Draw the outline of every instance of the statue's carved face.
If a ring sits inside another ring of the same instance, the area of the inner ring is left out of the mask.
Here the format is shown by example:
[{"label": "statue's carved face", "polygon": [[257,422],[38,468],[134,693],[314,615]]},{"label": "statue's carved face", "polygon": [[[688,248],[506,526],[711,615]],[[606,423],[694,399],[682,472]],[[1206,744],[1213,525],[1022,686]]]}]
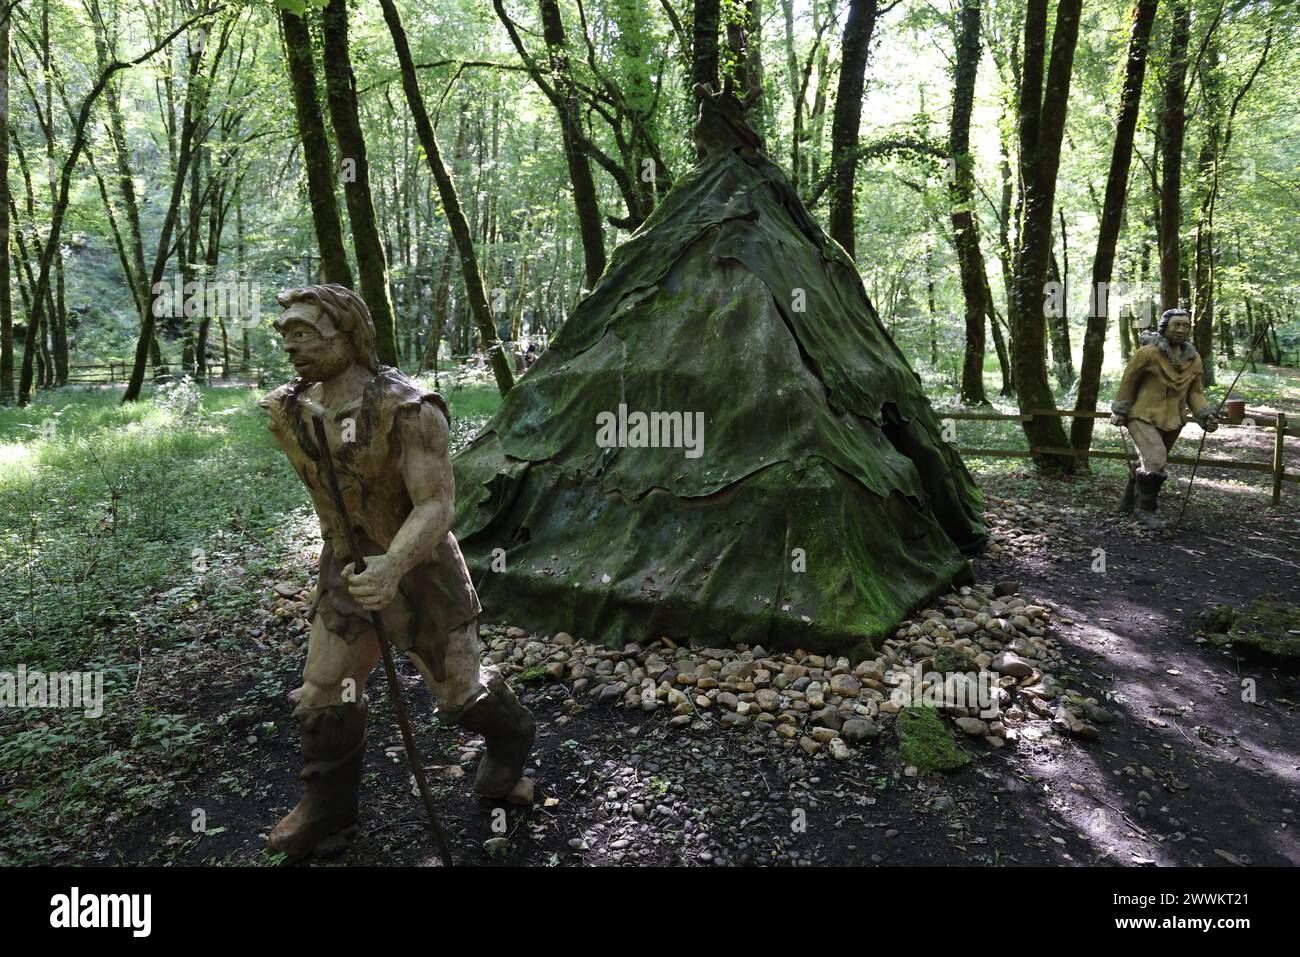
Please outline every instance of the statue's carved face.
[{"label": "statue's carved face", "polygon": [[1180,345],[1188,339],[1191,329],[1191,322],[1189,318],[1184,316],[1174,316],[1169,319],[1166,327],[1165,336],[1172,345]]},{"label": "statue's carved face", "polygon": [[346,370],[355,360],[355,351],[349,335],[335,328],[328,318],[321,315],[316,305],[307,303],[293,303],[274,324],[281,335],[281,346],[299,376],[307,382],[326,381]]}]

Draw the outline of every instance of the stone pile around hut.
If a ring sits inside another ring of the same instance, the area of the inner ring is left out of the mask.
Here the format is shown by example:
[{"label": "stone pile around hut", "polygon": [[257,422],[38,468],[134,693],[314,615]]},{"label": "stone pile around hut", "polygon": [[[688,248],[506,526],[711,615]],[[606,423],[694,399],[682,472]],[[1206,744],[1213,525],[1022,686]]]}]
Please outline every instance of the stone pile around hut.
[{"label": "stone pile around hut", "polygon": [[1112,719],[1096,700],[1071,693],[1054,675],[1064,664],[1049,623],[1050,609],[1019,596],[1013,582],[962,588],[901,623],[875,659],[852,664],[847,658],[805,653],[772,653],[761,647],[691,648],[662,637],[644,646],[630,644],[620,650],[584,643],[563,632],[542,640],[517,627],[484,626],[485,657],[523,684],[556,683],[567,689],[566,704],[575,709],[594,705],[670,713],[669,726],[685,730],[748,729],[765,737],[765,747],[793,748],[843,761],[884,732],[904,707],[937,706],[963,735],[999,749],[1023,736],[1038,738],[1048,728],[1090,740],[1099,736],[1095,725]]}]

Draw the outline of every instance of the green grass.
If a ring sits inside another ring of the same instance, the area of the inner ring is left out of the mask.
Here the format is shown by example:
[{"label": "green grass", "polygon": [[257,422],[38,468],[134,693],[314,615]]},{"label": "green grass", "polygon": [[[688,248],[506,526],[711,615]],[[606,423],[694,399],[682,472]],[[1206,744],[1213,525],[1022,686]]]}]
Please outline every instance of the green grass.
[{"label": "green grass", "polygon": [[[72,709],[0,709],[0,861],[50,861],[60,846],[92,844],[104,828],[160,805],[196,766],[213,731],[174,689],[185,680],[207,681],[197,655],[200,650],[231,658],[253,648],[246,636],[271,613],[271,584],[288,575],[301,580],[308,554],[320,537],[305,492],[266,430],[259,389],[201,388],[186,384],[148,391],[143,401],[122,406],[119,391],[67,389],[41,393],[27,409],[0,408],[0,670],[101,672],[104,676],[104,714],[94,719]],[[449,386],[447,395],[457,426],[452,447],[465,443],[501,401],[493,386],[473,380]]]},{"label": "green grass", "polygon": [[[1289,413],[1300,411],[1300,370],[1289,368],[1270,367],[1259,364],[1256,372],[1245,371],[1233,389],[1233,395],[1245,399],[1248,407],[1267,406],[1278,408]],[[1241,360],[1237,360],[1218,386],[1209,389],[1209,399],[1216,404],[1235,374]]]}]

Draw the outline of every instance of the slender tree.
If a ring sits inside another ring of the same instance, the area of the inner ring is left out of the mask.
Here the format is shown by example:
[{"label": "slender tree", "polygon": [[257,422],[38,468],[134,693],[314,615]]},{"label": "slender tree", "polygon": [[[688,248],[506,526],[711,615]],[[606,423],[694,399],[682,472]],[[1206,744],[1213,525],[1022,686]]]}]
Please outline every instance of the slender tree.
[{"label": "slender tree", "polygon": [[950,158],[950,190],[952,201],[951,217],[965,307],[965,341],[960,391],[962,402],[980,404],[987,402],[983,382],[987,304],[985,300],[986,278],[974,209],[974,182],[973,159],[970,153],[970,126],[975,86],[982,48],[980,37],[981,10],[979,0],[963,0],[960,10],[954,69],[954,90],[949,142]]},{"label": "slender tree", "polygon": [[857,149],[866,67],[870,45],[878,16],[878,0],[850,0],[848,16],[844,28],[838,89],[832,121],[832,179],[830,191],[829,233],[851,256],[855,255],[854,224]]},{"label": "slender tree", "polygon": [[[499,390],[503,396],[513,385],[513,374],[499,341],[495,322],[488,304],[470,229],[465,217],[453,180],[443,161],[432,124],[423,98],[406,34],[393,0],[380,0],[383,13],[393,39],[402,77],[403,87],[419,140],[436,183],[459,254],[470,307],[480,334],[481,343],[489,358]],[[430,346],[436,351],[436,341]]]},{"label": "slender tree", "polygon": [[[1012,298],[1009,307],[1012,322],[1016,392],[1021,410],[1055,410],[1055,401],[1047,376],[1045,341],[1044,291],[1051,250],[1052,220],[1074,54],[1078,38],[1081,0],[1059,0],[1044,84],[1043,66],[1047,52],[1047,0],[1029,0],[1026,10],[1019,103],[1019,129],[1022,211],[1014,258]],[[1035,414],[1022,423],[1031,448],[1062,448],[1068,443],[1060,418]],[[1057,453],[1036,453],[1034,461],[1040,468],[1066,470],[1073,468],[1075,458]]]},{"label": "slender tree", "polygon": [[[1194,323],[1194,345],[1204,359],[1205,385],[1212,385],[1215,381],[1213,355],[1218,261],[1219,255],[1215,227],[1215,216],[1220,189],[1220,172],[1232,140],[1234,122],[1238,109],[1262,70],[1272,48],[1273,32],[1269,26],[1255,64],[1234,96],[1225,118],[1222,111],[1223,95],[1218,46],[1214,36],[1208,37],[1203,51],[1200,72],[1205,130],[1198,158],[1200,200],[1196,226],[1194,272],[1195,284]],[[1225,318],[1220,327],[1231,358],[1231,325]]]},{"label": "slender tree", "polygon": [[202,96],[200,79],[203,55],[201,46],[190,48],[185,97],[181,114],[179,144],[170,197],[166,209],[148,287],[147,308],[138,339],[132,369],[123,398],[124,403],[138,400],[142,391],[145,368],[151,344],[154,340],[157,315],[166,312],[159,300],[163,294],[165,269],[172,249],[172,236],[176,226],[188,171],[194,155],[194,145],[198,124],[196,117]]},{"label": "slender tree", "polygon": [[12,311],[12,294],[10,284],[10,194],[8,179],[9,167],[9,83],[10,15],[5,15],[0,23],[0,405],[12,404],[14,397],[14,361]]},{"label": "slender tree", "polygon": [[[56,144],[56,127],[53,108],[53,94],[56,83],[49,23],[49,0],[43,0],[41,11],[40,52],[44,99],[44,124],[48,180],[51,202],[57,202],[58,191]],[[60,386],[67,385],[68,357],[65,263],[61,243],[54,256],[54,305],[47,318],[51,334],[53,366],[52,384]]]},{"label": "slender tree", "polygon": [[1109,310],[1108,293],[1113,274],[1118,239],[1123,220],[1134,141],[1153,25],[1159,0],[1137,0],[1132,7],[1124,77],[1115,124],[1115,132],[1098,230],[1098,237],[1092,265],[1089,313],[1084,341],[1075,411],[1080,414],[1075,416],[1071,429],[1071,444],[1077,451],[1088,451],[1095,421],[1088,413],[1095,412],[1104,357]]},{"label": "slender tree", "polygon": [[1180,244],[1182,160],[1186,123],[1186,81],[1191,12],[1189,0],[1174,0],[1171,10],[1171,26],[1169,55],[1165,78],[1164,99],[1159,120],[1162,173],[1159,240],[1160,254],[1160,295],[1162,311],[1178,307],[1181,301],[1181,249]]},{"label": "slender tree", "polygon": [[696,92],[696,111],[702,94],[701,87],[717,89],[719,73],[720,0],[694,0],[694,10],[690,76]]},{"label": "slender tree", "polygon": [[353,287],[353,278],[344,243],[330,147],[320,106],[311,38],[307,20],[280,7],[279,16],[284,43],[286,65],[292,90],[299,136],[303,145],[303,156],[311,215],[321,260],[321,275],[325,282]]},{"label": "slender tree", "polygon": [[744,0],[733,5],[727,23],[728,46],[734,59],[734,93],[746,104],[752,127],[765,139],[769,129],[769,111],[764,92],[764,71],[762,59],[762,14],[758,0]]},{"label": "slender tree", "polygon": [[[557,0],[539,0],[544,39],[547,50],[547,77],[533,76],[555,107],[559,119],[565,159],[572,189],[584,256],[586,284],[590,289],[605,270],[606,258],[603,227],[597,193],[580,121],[580,104],[570,62],[564,26]],[[493,0],[494,10],[516,39],[517,35],[501,0]],[[541,69],[522,47],[520,42],[519,51],[531,73],[539,73]]]},{"label": "slender tree", "polygon": [[361,293],[368,306],[376,328],[376,349],[380,362],[394,366],[398,362],[394,314],[388,284],[387,262],[376,219],[367,154],[360,118],[355,77],[350,56],[347,0],[330,0],[322,15],[324,45],[323,60],[329,110],[338,148]]},{"label": "slender tree", "polygon": [[[126,126],[121,106],[120,84],[111,80],[104,93],[110,142],[117,174],[117,184],[124,209],[130,245],[130,257],[125,259],[124,271],[133,290],[133,296],[143,327],[150,298],[148,289],[140,211],[130,153],[127,146]],[[112,57],[112,39],[117,25],[106,22],[98,0],[89,0],[87,7],[94,30],[97,61],[102,71]]]}]

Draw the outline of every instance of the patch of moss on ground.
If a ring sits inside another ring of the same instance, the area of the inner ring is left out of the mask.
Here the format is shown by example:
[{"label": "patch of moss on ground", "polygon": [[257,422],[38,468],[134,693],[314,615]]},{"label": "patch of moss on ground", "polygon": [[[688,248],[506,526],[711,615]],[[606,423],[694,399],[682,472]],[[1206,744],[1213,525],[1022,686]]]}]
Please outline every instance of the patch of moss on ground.
[{"label": "patch of moss on ground", "polygon": [[1275,596],[1265,596],[1256,600],[1243,612],[1226,605],[1219,606],[1207,616],[1205,634],[1212,644],[1232,651],[1244,658],[1258,659],[1294,673],[1300,673],[1300,606],[1280,599]]},{"label": "patch of moss on ground", "polygon": [[913,765],[921,772],[956,770],[968,763],[970,759],[957,745],[949,728],[934,708],[911,706],[900,711],[897,717],[896,726],[901,756],[906,764]]},{"label": "patch of moss on ground", "polygon": [[1224,634],[1230,629],[1237,614],[1234,608],[1229,605],[1219,605],[1205,616],[1206,629],[1209,633]]},{"label": "patch of moss on ground", "polygon": [[933,670],[946,676],[953,673],[964,673],[976,670],[977,667],[971,659],[961,652],[949,646],[940,646],[933,656]]}]

